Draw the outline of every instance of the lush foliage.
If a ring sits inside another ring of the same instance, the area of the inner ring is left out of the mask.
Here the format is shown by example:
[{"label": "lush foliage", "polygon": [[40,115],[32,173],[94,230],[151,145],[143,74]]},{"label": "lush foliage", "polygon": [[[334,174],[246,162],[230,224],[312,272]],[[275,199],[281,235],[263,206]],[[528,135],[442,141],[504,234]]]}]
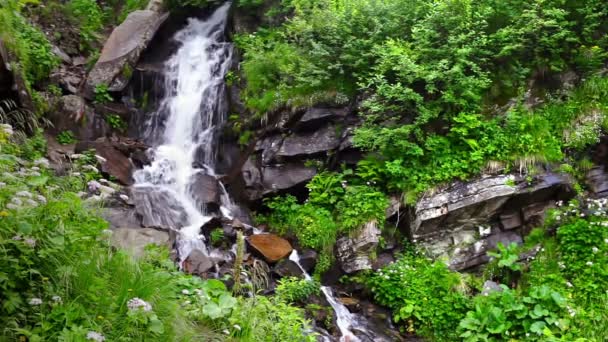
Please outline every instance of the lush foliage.
[{"label": "lush foliage", "polygon": [[[120,132],[124,132],[127,128],[127,123],[118,115],[114,114],[110,114],[105,117],[106,121],[111,128],[115,130]],[[96,92],[96,96],[97,98],[97,94]]]},{"label": "lush foliage", "polygon": [[76,138],[73,133],[72,131],[63,131],[58,134],[56,138],[58,143],[65,145],[70,144],[76,142]]},{"label": "lush foliage", "polygon": [[21,72],[29,87],[47,78],[51,70],[58,65],[58,58],[51,52],[51,45],[44,34],[25,19],[20,13],[20,11],[23,5],[19,2],[12,0],[2,0],[0,3],[0,21],[4,24],[0,28],[0,37],[17,59],[18,63],[12,66],[16,68]]},{"label": "lush foliage", "polygon": [[95,0],[71,0],[67,5],[68,10],[75,19],[76,17],[79,26],[83,44],[82,48],[91,48],[94,42],[99,39],[99,33],[103,27],[104,23],[104,13]]},{"label": "lush foliage", "polygon": [[275,290],[278,297],[290,303],[299,301],[304,302],[311,296],[320,294],[320,285],[314,280],[301,279],[294,277],[287,277],[280,280]]},{"label": "lush foliage", "polygon": [[432,337],[438,340],[452,341],[456,339],[456,333],[455,328],[464,315],[470,305],[465,295],[458,290],[461,285],[461,279],[458,274],[450,272],[442,262],[433,262],[421,255],[411,253],[405,255],[397,262],[366,278],[366,284],[372,292],[377,302],[388,307],[393,310],[395,321],[404,323],[408,332],[414,332],[420,335]]},{"label": "lush foliage", "polygon": [[301,311],[277,299],[254,298],[242,299],[233,297],[222,282],[217,280],[207,281],[180,273],[164,248],[149,248],[143,257],[136,259],[124,252],[110,247],[111,231],[106,229],[107,223],[98,216],[96,207],[88,201],[84,202],[74,193],[85,188],[88,179],[83,172],[97,158],[86,154],[75,163],[73,176],[56,177],[40,157],[45,151],[44,137],[38,136],[15,144],[8,130],[0,133],[0,229],[0,340],[68,341],[101,340],[137,340],[184,341],[221,339],[214,331],[222,331],[239,339],[248,340],[309,340],[315,337],[305,335],[309,325]]}]

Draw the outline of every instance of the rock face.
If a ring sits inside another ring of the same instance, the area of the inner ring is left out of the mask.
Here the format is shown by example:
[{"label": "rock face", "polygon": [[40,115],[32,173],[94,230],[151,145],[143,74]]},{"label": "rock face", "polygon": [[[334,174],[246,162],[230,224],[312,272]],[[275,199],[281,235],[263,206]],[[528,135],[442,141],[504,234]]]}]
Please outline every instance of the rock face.
[{"label": "rock face", "polygon": [[315,176],[317,172],[316,168],[306,163],[310,161],[332,164],[356,162],[359,157],[355,155],[352,159],[352,130],[360,122],[350,107],[315,107],[300,111],[288,111],[278,114],[274,123],[269,125],[265,134],[257,140],[252,153],[241,169],[241,174],[245,184],[245,197],[250,200],[257,200],[268,194],[279,192],[301,186]]},{"label": "rock face", "polygon": [[471,268],[487,261],[486,251],[494,248],[500,242],[506,245],[512,242],[521,243],[526,233],[532,228],[541,224],[546,210],[558,200],[568,200],[575,195],[569,176],[547,173],[537,177],[529,184],[518,176],[511,175],[501,176],[486,176],[474,181],[463,183],[456,183],[444,190],[422,199],[415,206],[406,211],[407,232],[414,241],[419,241],[434,256],[448,256],[451,268],[459,270]]},{"label": "rock face", "polygon": [[215,177],[199,172],[194,176],[194,180],[190,186],[190,188],[194,196],[195,202],[201,211],[214,211],[219,209],[220,201],[220,186],[218,181]]},{"label": "rock face", "polygon": [[132,173],[134,167],[130,158],[133,154],[140,153],[148,148],[145,144],[134,140],[127,139],[115,140],[99,139],[94,141],[84,141],[77,144],[75,151],[78,153],[91,149],[95,150],[96,154],[103,158],[101,165],[101,171],[117,179],[122,185],[129,185],[133,184]]},{"label": "rock face", "polygon": [[358,271],[372,269],[372,261],[370,258],[371,253],[375,251],[378,244],[381,233],[375,220],[364,225],[364,226],[355,238],[346,237],[339,239],[336,244],[336,250],[337,258],[344,272],[351,273]]},{"label": "rock face", "polygon": [[138,257],[143,256],[145,247],[150,244],[163,245],[171,248],[173,243],[169,233],[167,232],[154,229],[144,228],[118,228],[112,230],[112,244],[117,247],[130,251],[132,255]]},{"label": "rock face", "polygon": [[247,241],[253,250],[260,254],[269,263],[275,263],[289,255],[293,249],[290,243],[286,240],[274,234],[260,234],[247,237]]},{"label": "rock face", "polygon": [[89,99],[93,97],[96,86],[103,84],[108,85],[110,91],[122,91],[130,79],[135,65],[140,55],[150,42],[160,26],[167,18],[169,14],[161,14],[156,10],[160,10],[159,6],[151,6],[151,10],[140,10],[131,12],[122,24],[115,28],[106,43],[97,62],[89,74],[86,83],[86,94]]},{"label": "rock face", "polygon": [[184,208],[179,205],[175,200],[172,194],[164,190],[153,187],[138,186],[132,188],[132,197],[134,202],[137,203],[136,207],[137,213],[142,219],[142,225],[145,227],[151,227],[169,229],[182,227],[187,224],[188,218]]},{"label": "rock face", "polygon": [[92,117],[92,109],[88,106],[83,98],[75,95],[67,95],[60,98],[59,103],[59,107],[57,111],[51,111],[49,118],[53,123],[53,127],[56,132],[59,132],[69,130],[75,133],[79,133],[84,117]]},{"label": "rock face", "polygon": [[13,99],[21,107],[31,110],[34,110],[32,99],[27,89],[25,82],[20,73],[13,73],[10,66],[12,62],[16,62],[8,52],[2,40],[0,38],[0,99]]}]

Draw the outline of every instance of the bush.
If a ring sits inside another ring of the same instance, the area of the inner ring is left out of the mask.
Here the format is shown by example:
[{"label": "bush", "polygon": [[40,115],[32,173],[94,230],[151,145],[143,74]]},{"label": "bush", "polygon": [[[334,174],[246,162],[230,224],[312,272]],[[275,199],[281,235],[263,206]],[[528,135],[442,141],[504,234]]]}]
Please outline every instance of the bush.
[{"label": "bush", "polygon": [[320,295],[320,285],[316,281],[312,280],[301,279],[294,277],[289,277],[287,278],[282,278],[279,282],[276,288],[276,293],[277,297],[289,303],[300,302],[305,302],[312,295]]},{"label": "bush", "polygon": [[62,144],[63,145],[71,144],[76,142],[76,139],[72,131],[63,131],[58,134],[56,138],[58,143]]},{"label": "bush", "polygon": [[455,328],[468,310],[470,304],[466,296],[456,290],[461,281],[457,273],[450,272],[442,262],[433,262],[422,256],[414,254],[405,255],[396,262],[382,269],[375,274],[371,274],[364,280],[366,285],[372,292],[375,300],[380,304],[386,306],[392,310],[394,320],[405,325],[408,332],[442,341],[453,341],[457,339]]},{"label": "bush", "polygon": [[82,41],[81,49],[85,50],[89,50],[93,48],[93,44],[99,39],[99,34],[104,26],[104,13],[95,0],[71,0],[67,4],[67,8],[70,13],[73,20],[79,27]]}]

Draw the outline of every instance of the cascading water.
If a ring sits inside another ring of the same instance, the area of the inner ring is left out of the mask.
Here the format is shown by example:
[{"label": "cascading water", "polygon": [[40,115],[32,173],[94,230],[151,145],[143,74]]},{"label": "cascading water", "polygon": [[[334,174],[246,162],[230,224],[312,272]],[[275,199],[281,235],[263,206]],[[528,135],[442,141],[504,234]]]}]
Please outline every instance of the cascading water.
[{"label": "cascading water", "polygon": [[[340,341],[347,342],[356,342],[360,340],[354,335],[350,329],[357,323],[353,316],[347,308],[335,298],[331,289],[326,286],[321,286],[321,290],[324,295],[336,314],[337,325],[342,336]],[[303,272],[305,279],[311,280],[310,276],[303,268],[300,263],[300,259],[297,250],[294,249],[290,255],[289,259],[297,264]]]},{"label": "cascading water", "polygon": [[[224,34],[230,3],[220,6],[207,20],[190,19],[186,27],[177,33],[174,38],[179,44],[178,50],[165,64],[164,71],[166,94],[157,111],[151,114],[146,127],[146,139],[154,145],[152,164],[134,173],[134,191],[145,194],[149,200],[137,204],[147,207],[149,213],[168,226],[180,228],[178,236],[178,252],[182,262],[195,248],[206,254],[207,250],[200,234],[200,228],[211,218],[197,202],[193,185],[198,174],[215,175],[215,163],[217,151],[217,134],[221,125],[225,120],[227,110],[224,79],[230,65],[232,50],[232,45],[224,41]],[[221,199],[229,202],[225,193]]]}]

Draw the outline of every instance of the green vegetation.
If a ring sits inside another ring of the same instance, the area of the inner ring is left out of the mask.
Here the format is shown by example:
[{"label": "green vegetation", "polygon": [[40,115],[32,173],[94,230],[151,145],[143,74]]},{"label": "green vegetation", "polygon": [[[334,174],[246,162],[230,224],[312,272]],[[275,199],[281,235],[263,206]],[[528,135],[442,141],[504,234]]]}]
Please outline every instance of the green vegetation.
[{"label": "green vegetation", "polygon": [[94,43],[99,40],[99,34],[104,26],[104,13],[95,0],[71,0],[67,5],[67,9],[73,18],[77,18],[76,22],[78,23],[82,40],[81,47],[82,50],[90,50],[95,46]]},{"label": "green vegetation", "polygon": [[125,132],[128,126],[126,122],[118,115],[114,114],[109,114],[111,115],[106,115],[105,119],[109,126],[113,129],[120,132]]},{"label": "green vegetation", "polygon": [[72,131],[63,131],[58,134],[56,138],[58,143],[63,144],[61,145],[66,145],[75,143],[77,140]]},{"label": "green vegetation", "polygon": [[[286,340],[295,341],[314,340],[314,336],[305,336],[309,323],[304,319],[302,310],[290,306],[278,298],[268,299],[262,297],[240,298],[232,296],[223,283],[217,280],[207,281],[181,273],[169,258],[169,251],[158,247],[148,248],[145,257],[136,260],[122,251],[111,248],[109,244],[112,232],[106,229],[107,223],[98,216],[96,206],[81,200],[74,192],[84,189],[87,179],[83,176],[56,177],[50,169],[34,169],[34,160],[45,153],[44,138],[39,135],[16,145],[8,133],[0,133],[0,180],[3,184],[0,188],[0,299],[3,304],[0,309],[0,339],[13,340],[70,340],[74,341],[95,340],[152,340],[175,341],[210,340],[222,339],[217,331],[245,340]],[[26,166],[26,177],[17,177],[12,175],[18,168]],[[88,157],[74,166],[80,168],[87,162],[95,162],[95,157]]]},{"label": "green vegetation", "polygon": [[320,295],[320,285],[316,281],[312,280],[301,279],[294,277],[287,277],[280,280],[276,288],[276,296],[290,303],[297,302],[306,302],[311,295]]},{"label": "green vegetation", "polygon": [[113,99],[109,92],[109,86],[105,84],[100,84],[95,87],[94,92],[94,102],[98,104],[103,104],[108,103],[113,101]]}]

